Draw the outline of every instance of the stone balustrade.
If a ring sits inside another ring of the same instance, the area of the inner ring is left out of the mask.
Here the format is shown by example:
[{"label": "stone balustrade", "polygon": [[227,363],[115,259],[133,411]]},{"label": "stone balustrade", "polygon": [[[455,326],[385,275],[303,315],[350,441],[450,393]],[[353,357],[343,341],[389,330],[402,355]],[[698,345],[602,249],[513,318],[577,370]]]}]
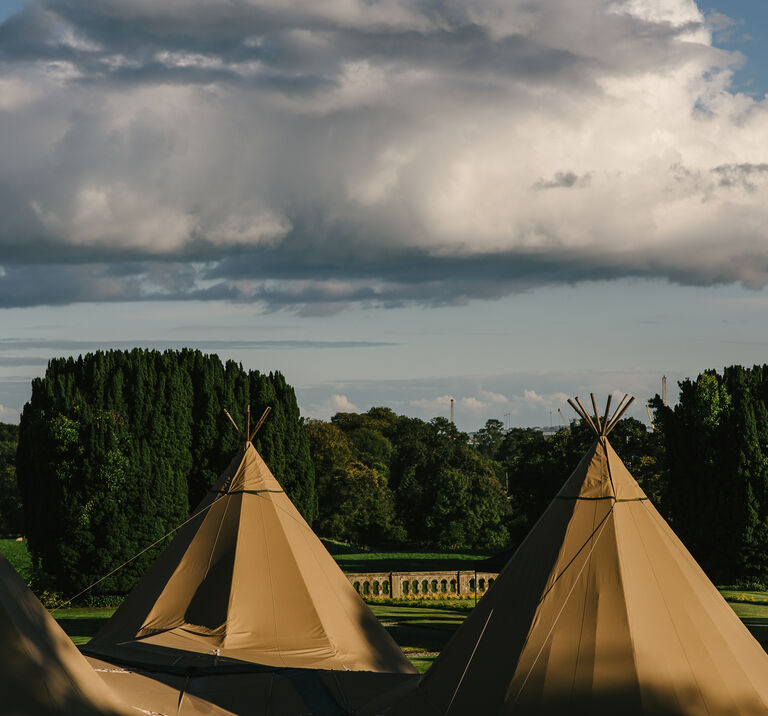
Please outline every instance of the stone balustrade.
[{"label": "stone balustrade", "polygon": [[466,596],[470,597],[476,594],[480,596],[486,592],[498,575],[494,572],[454,571],[418,572],[396,572],[344,573],[361,597],[370,597],[383,596],[397,598],[426,595]]}]

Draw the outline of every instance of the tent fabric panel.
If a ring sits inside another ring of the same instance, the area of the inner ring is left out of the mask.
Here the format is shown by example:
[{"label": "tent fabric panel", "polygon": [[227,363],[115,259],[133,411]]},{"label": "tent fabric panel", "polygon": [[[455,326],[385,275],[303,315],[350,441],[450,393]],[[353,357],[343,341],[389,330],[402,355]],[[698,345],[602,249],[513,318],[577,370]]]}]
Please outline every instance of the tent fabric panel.
[{"label": "tent fabric panel", "polygon": [[[231,535],[231,526],[226,524],[231,500],[220,499],[209,509],[192,540],[178,562],[176,568],[168,579],[164,588],[150,608],[144,621],[135,635],[139,637],[175,628],[187,622],[186,613],[198,589],[205,578],[209,567],[213,561],[213,546],[224,531],[225,538]],[[203,616],[206,608],[201,609],[198,601],[197,616]],[[209,612],[215,611],[215,606],[207,608]]]},{"label": "tent fabric panel", "polygon": [[28,588],[4,557],[0,553],[0,643],[3,647],[0,659],[0,715],[48,716],[72,714],[87,716],[127,714],[128,710],[94,673],[68,637]]},{"label": "tent fabric panel", "polygon": [[610,483],[601,479],[606,463],[605,451],[601,447],[599,439],[595,441],[583,457],[574,471],[566,481],[557,496],[559,498],[571,498],[599,499],[612,497],[613,493]]},{"label": "tent fabric panel", "polygon": [[[641,602],[635,592],[628,593],[628,605],[638,625],[635,630],[638,666],[651,673],[644,680],[654,702],[667,699],[682,713],[715,712],[768,713],[768,657],[650,503],[626,503],[623,507],[627,550],[634,548],[638,567],[631,578],[645,582],[649,598],[656,591],[654,614],[649,614],[650,598]],[[653,642],[645,641],[642,627],[653,618],[660,627]],[[665,670],[659,674],[658,658],[662,651]]]},{"label": "tent fabric panel", "polygon": [[203,634],[212,633],[220,634],[224,640],[229,629],[230,596],[233,586],[236,550],[243,499],[243,495],[234,495],[226,501],[212,549],[209,554],[207,567],[185,611],[183,628],[187,631],[198,631]]},{"label": "tent fabric panel", "polygon": [[553,573],[557,580],[546,593],[534,620],[529,638],[509,687],[507,707],[510,713],[541,709],[546,713],[592,701],[595,692],[620,695],[627,704],[639,701],[628,623],[623,601],[623,584],[616,557],[617,550],[611,501],[578,502],[564,541],[569,547],[564,549]]},{"label": "tent fabric panel", "polygon": [[607,438],[601,438],[600,440],[606,453],[608,474],[614,488],[617,501],[648,500],[647,496],[626,467],[623,462],[613,448]]},{"label": "tent fabric panel", "polygon": [[[322,656],[334,656],[334,648],[325,631],[314,604],[313,595],[309,593],[302,571],[306,565],[299,564],[291,536],[285,532],[274,504],[261,496],[248,494],[242,497],[246,502],[240,537],[245,543],[257,546],[253,551],[262,572],[251,569],[249,556],[244,549],[239,550],[238,565],[234,579],[231,616],[233,628],[228,633],[224,648],[234,654],[239,647],[254,653],[262,643],[269,648],[270,662],[276,659],[278,666],[307,666]],[[254,601],[271,603],[264,612],[255,607]]]},{"label": "tent fabric panel", "polygon": [[[524,648],[543,593],[547,588],[560,553],[566,529],[577,503],[571,500],[555,500],[550,505],[507,566],[442,651],[422,681],[421,687],[413,698],[433,704],[442,714],[452,700],[454,713],[470,713],[476,708],[478,692],[483,694],[483,702],[491,711],[501,709],[521,654]],[[508,604],[515,604],[515,609],[509,609]]]},{"label": "tent fabric panel", "polygon": [[345,670],[415,674],[416,670],[390,635],[381,625],[369,607],[365,604],[333,558],[312,531],[307,528],[302,533],[307,552],[312,560],[312,582],[320,592],[315,598],[316,603],[322,600],[323,608],[319,610],[327,633],[333,634],[339,660]]}]

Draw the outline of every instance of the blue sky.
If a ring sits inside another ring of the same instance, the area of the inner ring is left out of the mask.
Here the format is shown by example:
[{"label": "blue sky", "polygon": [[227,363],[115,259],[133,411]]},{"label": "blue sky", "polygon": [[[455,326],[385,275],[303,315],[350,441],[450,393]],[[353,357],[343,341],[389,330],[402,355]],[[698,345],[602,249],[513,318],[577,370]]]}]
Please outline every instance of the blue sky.
[{"label": "blue sky", "polygon": [[0,205],[0,419],[14,421],[48,358],[105,347],[193,345],[262,370],[280,369],[295,387],[304,414],[319,417],[380,404],[423,418],[446,414],[453,395],[460,427],[473,430],[492,417],[527,426],[556,422],[567,395],[624,391],[638,395],[637,418],[665,373],[673,383],[711,367],[766,362],[768,136],[768,11],[761,1],[695,5],[691,0],[548,0],[535,5],[485,0],[469,9],[461,4],[323,2],[291,5],[257,0],[235,6],[215,0],[162,4],[116,0],[26,4],[0,1]]}]

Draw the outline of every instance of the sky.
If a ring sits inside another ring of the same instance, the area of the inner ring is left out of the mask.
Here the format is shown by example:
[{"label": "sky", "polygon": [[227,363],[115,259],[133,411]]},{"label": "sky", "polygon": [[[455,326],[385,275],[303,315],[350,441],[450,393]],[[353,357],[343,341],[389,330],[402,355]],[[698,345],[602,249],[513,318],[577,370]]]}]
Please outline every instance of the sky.
[{"label": "sky", "polygon": [[492,417],[511,425],[559,424],[566,396],[630,392],[638,398],[631,414],[647,421],[644,405],[668,375],[671,400],[677,381],[710,368],[767,362],[768,254],[768,4],[757,0],[697,3],[692,0],[290,0],[27,0],[0,0],[0,419],[14,423],[49,358],[103,348],[193,346],[263,371],[280,370],[295,388],[303,414],[313,418],[380,405],[423,418],[447,414],[453,396],[460,428],[474,431]]}]

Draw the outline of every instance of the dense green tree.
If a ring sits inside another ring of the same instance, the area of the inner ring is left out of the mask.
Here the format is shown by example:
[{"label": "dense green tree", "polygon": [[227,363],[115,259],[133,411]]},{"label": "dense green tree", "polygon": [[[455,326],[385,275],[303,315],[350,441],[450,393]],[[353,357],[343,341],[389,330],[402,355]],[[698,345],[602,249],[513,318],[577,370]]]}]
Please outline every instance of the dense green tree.
[{"label": "dense green tree", "polygon": [[[310,522],[317,514],[313,467],[293,391],[279,373],[264,375],[192,350],[158,352],[137,349],[130,351],[110,351],[51,361],[44,377],[33,381],[31,401],[24,408],[20,426],[17,469],[29,544],[41,577],[57,590],[72,593],[100,578],[183,522],[223,469],[242,440],[222,412],[225,406],[244,429],[244,410],[249,403],[257,417],[268,404],[274,411],[254,442],[285,489]],[[102,582],[97,591],[108,593],[128,591],[165,543],[160,544]]]},{"label": "dense green tree", "polygon": [[15,536],[22,534],[24,528],[22,503],[17,484],[16,473],[16,455],[18,439],[18,425],[0,423],[0,535]]},{"label": "dense green tree", "polygon": [[488,459],[495,460],[499,449],[505,437],[504,423],[496,419],[488,419],[484,427],[477,431],[475,438],[475,445],[479,453]]},{"label": "dense green tree", "polygon": [[395,522],[394,497],[387,483],[386,477],[372,468],[353,460],[334,472],[330,479],[325,483],[322,499],[333,510],[322,511],[317,530],[322,534],[358,545],[380,545],[403,540],[403,531]]},{"label": "dense green tree", "polygon": [[402,519],[410,540],[419,544],[444,548],[478,548],[494,550],[505,547],[509,538],[509,509],[505,494],[488,463],[469,444],[468,436],[444,418],[436,418],[428,423],[415,419],[404,418],[396,425],[392,438],[394,449],[390,469],[391,483],[396,494],[398,516]]},{"label": "dense green tree", "polygon": [[[402,541],[404,532],[395,520],[394,499],[385,474],[371,465],[359,461],[356,457],[358,451],[352,440],[335,424],[317,420],[308,420],[305,424],[314,465],[319,507],[319,512],[316,527],[321,535],[358,544],[381,544]],[[365,431],[381,439],[365,437],[365,444],[380,445],[384,438],[373,429],[347,425],[358,438],[361,431]],[[378,464],[380,454],[372,461]]]},{"label": "dense green tree", "polygon": [[662,406],[658,396],[654,402],[658,423],[664,438],[669,478],[669,501],[675,528],[687,546],[713,579],[722,582],[768,580],[768,419],[765,414],[768,397],[768,366],[755,366],[750,369],[739,366],[724,368],[722,375],[713,370],[703,373],[694,380],[686,379],[680,383],[680,398],[675,408]]}]

